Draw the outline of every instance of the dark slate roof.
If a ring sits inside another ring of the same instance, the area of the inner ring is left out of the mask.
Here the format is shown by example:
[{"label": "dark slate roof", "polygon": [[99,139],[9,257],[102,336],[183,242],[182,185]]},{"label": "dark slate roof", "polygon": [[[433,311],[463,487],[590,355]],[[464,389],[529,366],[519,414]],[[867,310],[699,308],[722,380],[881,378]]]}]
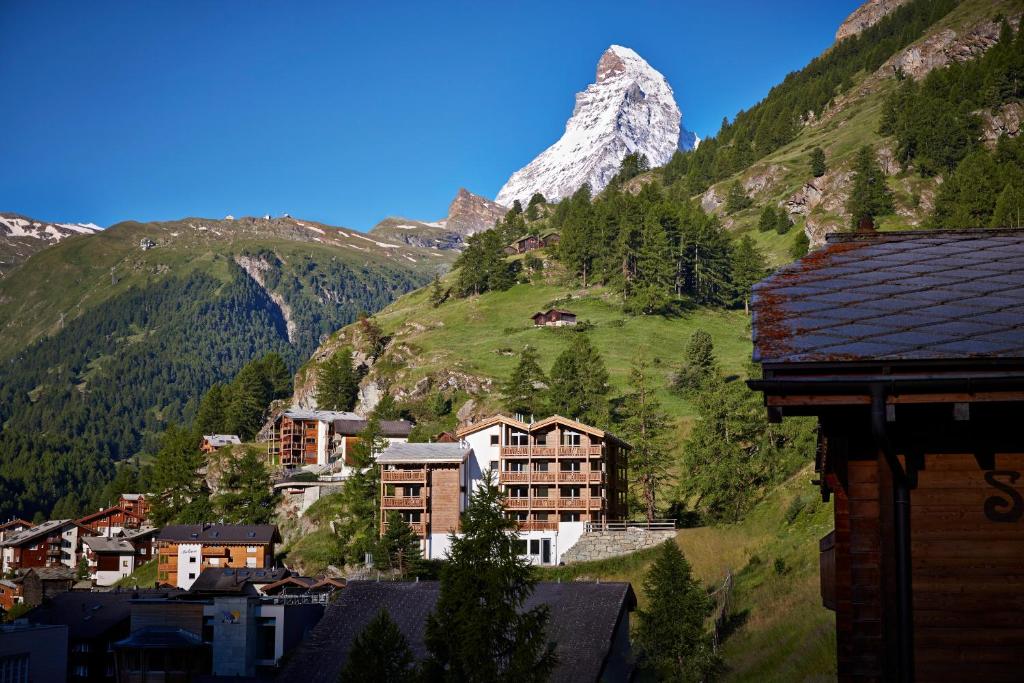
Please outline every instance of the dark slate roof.
[{"label": "dark slate roof", "polygon": [[203,525],[172,525],[162,528],[156,540],[189,543],[206,543],[210,544],[225,543],[240,543],[263,544],[281,541],[276,525]]},{"label": "dark slate roof", "polygon": [[161,626],[148,626],[132,632],[128,638],[114,643],[114,648],[149,649],[182,649],[207,647],[201,637],[195,634],[180,628]]},{"label": "dark slate roof", "polygon": [[[277,681],[302,681],[306,683],[334,683],[345,664],[354,639],[384,607],[406,638],[415,657],[422,661],[427,655],[424,640],[426,618],[433,609],[439,596],[440,584],[436,582],[384,582],[350,581],[338,600],[327,608],[324,616],[279,674]],[[597,681],[613,645],[613,636],[623,609],[635,609],[635,597],[629,583],[559,583],[543,582],[537,584],[535,591],[525,605],[526,610],[543,603],[551,608],[547,635],[555,644],[559,662],[550,680],[558,682]]]},{"label": "dark slate roof", "polygon": [[[379,420],[378,425],[381,435],[385,437],[398,438],[408,437],[412,430],[413,426],[410,422],[403,420]],[[366,428],[368,421],[361,419],[339,419],[332,422],[336,434],[347,436],[359,436]]]},{"label": "dark slate roof", "polygon": [[52,533],[62,533],[65,526],[75,522],[69,519],[60,519],[58,520],[49,520],[19,532],[6,538],[0,545],[7,546],[19,546],[38,537],[48,535]]},{"label": "dark slate roof", "polygon": [[257,584],[269,584],[277,582],[290,575],[289,569],[281,568],[274,569],[210,567],[203,570],[193,583],[190,589],[190,593],[232,593],[243,594],[253,592],[252,585]]},{"label": "dark slate roof", "polygon": [[162,597],[168,595],[169,591],[135,591],[77,592],[62,593],[54,596],[27,614],[26,618],[32,623],[41,624],[62,624],[68,626],[70,640],[90,639],[102,636],[112,629],[124,624],[126,628],[130,615],[131,600],[140,597]]},{"label": "dark slate roof", "polygon": [[754,287],[753,308],[754,361],[765,363],[794,363],[850,361],[910,361],[1024,358],[1024,231],[975,230],[971,231],[912,231],[892,233],[829,235],[826,246],[783,268]]}]

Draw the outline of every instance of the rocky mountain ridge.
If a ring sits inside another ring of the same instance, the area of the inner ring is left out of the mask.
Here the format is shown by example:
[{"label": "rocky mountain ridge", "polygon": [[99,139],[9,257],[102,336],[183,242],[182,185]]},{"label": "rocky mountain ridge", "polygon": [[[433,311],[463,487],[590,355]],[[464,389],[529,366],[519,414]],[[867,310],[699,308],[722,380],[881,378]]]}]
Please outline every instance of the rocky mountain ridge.
[{"label": "rocky mountain ridge", "polygon": [[561,138],[527,165],[512,175],[498,193],[495,201],[507,206],[518,200],[525,205],[535,192],[541,192],[548,201],[557,201],[571,194],[587,182],[594,193],[600,192],[618,171],[623,157],[636,151],[646,156],[651,167],[661,166],[668,162],[677,149],[690,149],[697,143],[696,137],[682,128],[680,111],[671,88],[665,78],[634,51],[614,44],[603,53],[597,65],[595,82],[576,95],[575,107]]},{"label": "rocky mountain ridge", "polygon": [[910,0],[869,0],[853,11],[836,31],[835,40],[839,41],[858,34],[877,23],[886,16],[894,11],[902,5],[906,4]]},{"label": "rocky mountain ridge", "polygon": [[494,227],[495,222],[504,216],[508,208],[461,187],[449,206],[446,217],[437,221],[424,221],[398,217],[388,217],[372,228],[369,234],[385,239],[418,247],[445,250],[460,250],[468,236]]}]

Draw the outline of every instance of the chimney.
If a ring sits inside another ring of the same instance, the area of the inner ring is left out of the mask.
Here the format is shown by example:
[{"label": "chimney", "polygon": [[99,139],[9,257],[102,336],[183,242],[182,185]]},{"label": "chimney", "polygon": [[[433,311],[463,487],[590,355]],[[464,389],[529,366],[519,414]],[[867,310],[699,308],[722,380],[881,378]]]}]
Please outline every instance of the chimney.
[{"label": "chimney", "polygon": [[865,215],[860,219],[858,224],[857,233],[864,234],[872,234],[876,232],[873,217],[869,215]]}]

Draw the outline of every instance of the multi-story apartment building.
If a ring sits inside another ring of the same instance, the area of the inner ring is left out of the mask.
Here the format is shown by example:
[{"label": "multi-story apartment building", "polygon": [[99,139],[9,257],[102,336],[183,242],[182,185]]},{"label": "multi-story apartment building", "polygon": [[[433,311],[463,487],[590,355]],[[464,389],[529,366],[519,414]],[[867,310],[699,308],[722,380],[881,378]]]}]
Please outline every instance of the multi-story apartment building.
[{"label": "multi-story apartment building", "polygon": [[556,564],[589,525],[627,517],[627,479],[625,471],[629,445],[611,433],[558,416],[530,423],[500,415],[458,430],[459,443],[392,445],[377,458],[381,471],[381,510],[384,523],[389,512],[397,510],[422,538],[426,557],[441,558],[448,547],[448,532],[458,531],[459,517],[471,493],[486,471],[491,469],[506,497],[506,512],[518,522],[523,542],[523,554],[538,564]]},{"label": "multi-story apartment building", "polygon": [[76,520],[77,524],[91,529],[100,535],[108,537],[118,536],[127,531],[134,531],[142,528],[142,519],[132,513],[126,512],[119,504],[90,514]]},{"label": "multi-story apartment building", "polygon": [[157,579],[160,584],[188,589],[204,569],[210,567],[257,568],[265,569],[271,567],[273,563],[275,544],[281,541],[276,525],[221,525],[199,524],[195,525],[175,525],[164,527],[157,537]]},{"label": "multi-story apartment building", "polygon": [[115,536],[87,536],[82,539],[84,555],[87,560],[90,577],[97,586],[110,586],[120,579],[128,576],[140,566],[152,560],[154,555],[155,537],[158,531],[155,527],[144,527],[140,529],[127,530]]},{"label": "multi-story apartment building", "polygon": [[[293,409],[282,411],[275,419],[269,445],[269,453],[272,463],[291,468],[312,465],[324,466],[337,463],[342,471],[348,463],[349,452],[367,426],[366,420],[351,412]],[[406,442],[413,425],[405,420],[385,420],[379,422],[381,433],[391,443]]]},{"label": "multi-story apartment building", "polygon": [[96,534],[93,530],[69,519],[64,520],[50,520],[7,537],[0,544],[2,555],[2,571],[5,573],[15,569],[22,569],[34,567],[52,567],[63,566],[74,569],[79,561],[82,536]]},{"label": "multi-story apartment building", "polygon": [[145,523],[149,518],[149,505],[144,494],[136,493],[123,493],[119,499],[117,505],[128,514],[134,515]]}]

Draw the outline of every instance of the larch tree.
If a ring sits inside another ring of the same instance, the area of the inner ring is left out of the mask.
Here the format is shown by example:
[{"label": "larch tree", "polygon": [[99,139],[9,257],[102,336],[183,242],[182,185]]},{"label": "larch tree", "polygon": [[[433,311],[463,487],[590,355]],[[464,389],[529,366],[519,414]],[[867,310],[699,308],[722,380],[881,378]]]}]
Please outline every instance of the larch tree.
[{"label": "larch tree", "polygon": [[240,457],[234,457],[235,453],[228,451],[227,456],[229,461],[220,482],[220,492],[213,499],[214,507],[225,522],[235,524],[266,524],[272,522],[277,495],[272,488],[267,469],[257,450],[251,447],[245,447]]},{"label": "larch tree", "polygon": [[816,147],[812,149],[810,156],[810,162],[811,172],[814,177],[822,177],[827,172],[825,151],[820,147]]},{"label": "larch tree", "polygon": [[375,556],[375,565],[382,568],[388,568],[395,571],[402,577],[418,576],[423,564],[419,537],[412,528],[397,511],[391,511],[386,518],[387,526],[381,540],[378,552]]},{"label": "larch tree", "polygon": [[749,302],[752,286],[764,278],[767,273],[767,266],[765,258],[749,235],[744,235],[737,243],[732,254],[732,265],[731,282],[734,289],[734,303],[738,305],[741,301],[745,312],[749,314]]},{"label": "larch tree", "polygon": [[866,145],[859,150],[854,163],[853,186],[846,203],[846,210],[851,216],[851,225],[856,228],[862,220],[875,218],[892,213],[894,206],[891,193],[887,185],[885,176],[878,164],[873,147]]},{"label": "larch tree", "polygon": [[199,449],[199,436],[190,429],[171,424],[163,434],[160,447],[153,466],[153,488],[156,493],[152,507],[153,522],[158,526],[163,526],[171,522],[194,523],[207,521],[211,518],[208,498],[209,492],[204,478],[198,473],[207,460]]},{"label": "larch tree", "polygon": [[548,394],[548,405],[551,412],[597,426],[605,426],[608,420],[608,394],[610,389],[608,372],[603,359],[586,334],[576,333],[567,349],[556,357],[550,373],[550,388]]},{"label": "larch tree", "polygon": [[195,429],[201,434],[216,434],[226,432],[226,405],[229,395],[227,387],[220,383],[215,383],[204,395],[200,402],[194,422]]},{"label": "larch tree", "polygon": [[516,522],[505,515],[503,495],[493,480],[494,472],[487,471],[483,481],[471,495],[469,504],[462,517],[461,534],[451,534],[448,560],[441,570],[440,597],[426,624],[425,642],[429,654],[422,671],[425,681],[460,683],[527,683],[547,681],[557,662],[553,645],[547,637],[548,609],[545,605],[524,609],[525,602],[533,591],[536,580],[529,562],[520,557]]},{"label": "larch tree", "polygon": [[339,501],[344,512],[338,522],[338,531],[345,548],[347,561],[354,564],[363,562],[365,556],[379,551],[379,520],[380,474],[375,459],[388,445],[387,439],[382,436],[378,419],[372,415],[350,451],[353,471],[343,483]]},{"label": "larch tree", "polygon": [[687,392],[697,391],[704,387],[709,381],[718,376],[717,360],[715,356],[712,336],[702,329],[698,329],[691,336],[685,349],[683,363],[674,381],[674,386],[678,391]]},{"label": "larch tree", "polygon": [[660,547],[656,558],[644,579],[643,586],[649,601],[647,609],[639,610],[634,638],[644,667],[652,673],[657,680],[678,683],[700,683],[710,679],[722,669],[722,663],[713,651],[711,636],[705,624],[714,607],[714,603],[694,574],[675,540],[667,540]]},{"label": "larch tree", "polygon": [[631,492],[635,495],[638,487],[643,510],[649,522],[656,518],[656,494],[668,479],[669,449],[667,441],[670,424],[669,419],[655,395],[649,378],[646,360],[641,355],[634,360],[629,379],[630,392],[623,397],[621,411],[621,428],[626,439],[632,446],[628,460],[631,482]]},{"label": "larch tree", "polygon": [[339,683],[412,683],[417,680],[414,656],[404,635],[386,611],[382,609],[374,619],[370,621],[354,640],[346,664],[343,668],[338,679]]},{"label": "larch tree", "polygon": [[333,353],[331,357],[321,364],[318,370],[316,395],[318,408],[325,410],[333,410],[348,411],[354,407],[358,393],[358,377],[353,365],[353,358],[351,348],[344,347]]},{"label": "larch tree", "polygon": [[548,381],[539,365],[539,355],[534,347],[526,345],[520,353],[518,362],[507,382],[501,385],[502,400],[505,408],[513,415],[534,416],[542,413],[545,403],[545,389]]}]

